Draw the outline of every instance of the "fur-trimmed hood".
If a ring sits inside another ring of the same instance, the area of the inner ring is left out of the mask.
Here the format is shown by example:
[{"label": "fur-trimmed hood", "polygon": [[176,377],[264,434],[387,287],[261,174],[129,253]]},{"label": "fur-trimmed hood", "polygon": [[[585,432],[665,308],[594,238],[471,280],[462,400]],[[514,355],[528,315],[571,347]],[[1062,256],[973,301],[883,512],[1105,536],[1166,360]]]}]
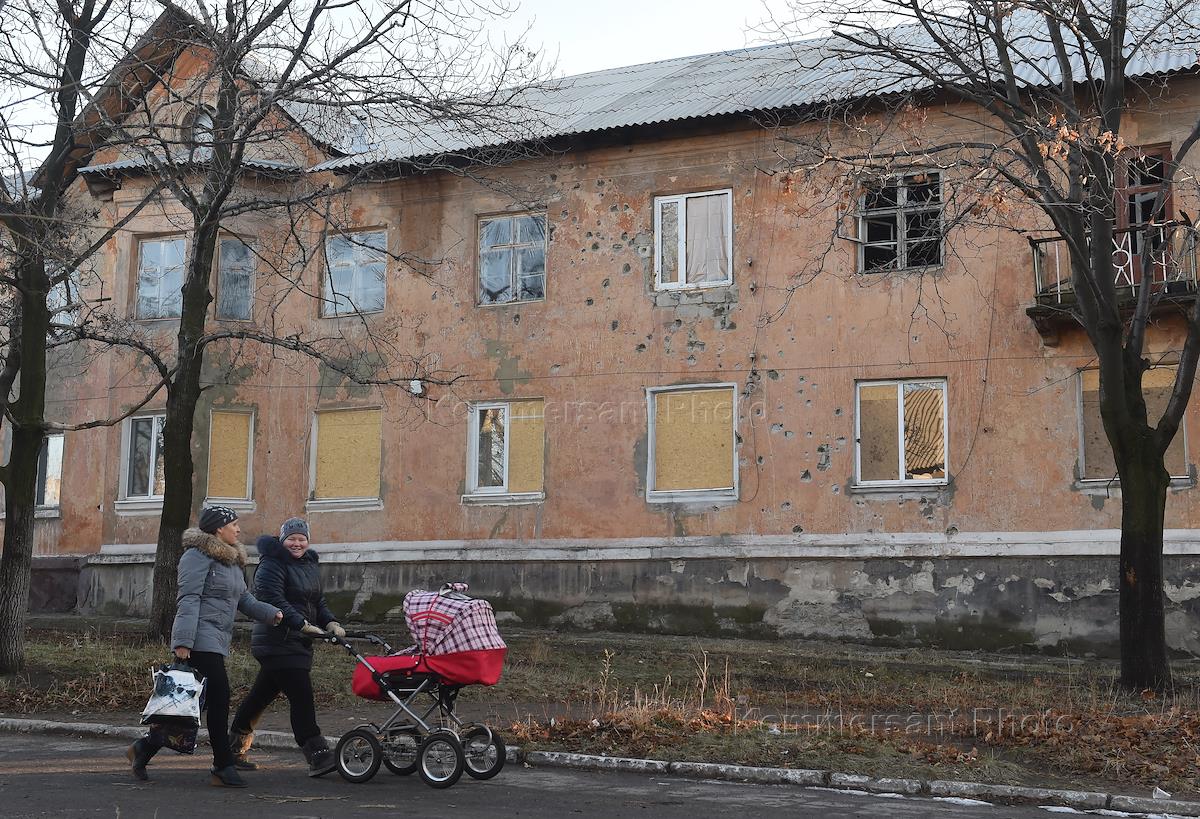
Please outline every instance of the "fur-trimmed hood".
[{"label": "fur-trimmed hood", "polygon": [[[263,535],[256,540],[256,546],[259,556],[291,561],[295,560],[279,538],[271,535]],[[318,555],[310,546],[301,557],[301,561],[310,560],[316,563],[319,559]]]},{"label": "fur-trimmed hood", "polygon": [[244,546],[239,543],[231,546],[223,542],[214,535],[193,527],[186,530],[182,536],[182,544],[184,548],[195,548],[212,559],[225,565],[236,565],[243,568],[247,562],[247,553]]}]

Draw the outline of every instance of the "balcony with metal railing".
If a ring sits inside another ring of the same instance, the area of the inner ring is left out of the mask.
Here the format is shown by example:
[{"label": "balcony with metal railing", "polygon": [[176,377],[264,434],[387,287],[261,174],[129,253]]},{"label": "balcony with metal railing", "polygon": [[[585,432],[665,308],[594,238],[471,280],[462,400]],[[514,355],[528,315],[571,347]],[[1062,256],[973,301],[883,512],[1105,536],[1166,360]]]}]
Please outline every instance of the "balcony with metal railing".
[{"label": "balcony with metal railing", "polygon": [[[1188,222],[1170,221],[1114,230],[1112,256],[1112,269],[1118,297],[1127,309],[1132,310],[1142,287],[1151,287],[1152,311],[1177,310],[1181,305],[1191,303],[1197,295],[1197,228]],[[1065,239],[1057,236],[1030,239],[1035,285],[1035,303],[1026,310],[1047,345],[1056,345],[1061,328],[1075,323],[1077,299],[1073,286],[1069,253]],[[1148,242],[1150,248],[1147,258],[1142,258]]]}]

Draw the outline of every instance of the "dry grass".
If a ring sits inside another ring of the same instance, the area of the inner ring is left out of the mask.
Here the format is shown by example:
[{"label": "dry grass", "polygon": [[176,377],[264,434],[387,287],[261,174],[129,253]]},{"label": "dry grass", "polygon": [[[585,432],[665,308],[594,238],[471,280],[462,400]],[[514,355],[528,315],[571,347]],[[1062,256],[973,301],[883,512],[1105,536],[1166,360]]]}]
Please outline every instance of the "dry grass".
[{"label": "dry grass", "polygon": [[[805,642],[755,642],[640,635],[564,635],[538,631],[506,633],[511,648],[504,678],[496,688],[466,688],[465,701],[525,716],[509,726],[513,741],[528,746],[620,755],[831,769],[874,774],[1143,791],[1156,784],[1182,796],[1200,794],[1200,670],[1195,663],[1176,663],[1176,690],[1170,697],[1128,696],[1115,687],[1115,667],[1107,661],[891,649]],[[28,673],[0,680],[0,713],[77,712],[91,717],[106,712],[135,712],[143,706],[150,666],[166,657],[164,647],[99,626],[91,631],[41,631],[30,635]],[[314,668],[314,684],[324,711],[362,705],[348,692],[352,662],[343,652],[321,647]],[[242,641],[230,658],[231,679],[245,687],[258,669]]]}]

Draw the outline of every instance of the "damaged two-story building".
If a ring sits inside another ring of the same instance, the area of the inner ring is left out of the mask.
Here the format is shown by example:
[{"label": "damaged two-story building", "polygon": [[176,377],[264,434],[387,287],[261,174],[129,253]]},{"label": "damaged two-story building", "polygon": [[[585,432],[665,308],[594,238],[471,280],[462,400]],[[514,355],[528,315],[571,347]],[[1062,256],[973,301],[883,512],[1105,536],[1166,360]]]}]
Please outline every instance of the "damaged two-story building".
[{"label": "damaged two-story building", "polygon": [[[992,230],[953,244],[942,229],[944,169],[882,179],[844,212],[810,205],[817,196],[777,172],[777,127],[804,128],[804,107],[853,90],[851,81],[825,81],[796,57],[818,41],[650,63],[566,78],[545,91],[537,107],[552,113],[539,147],[487,171],[495,185],[454,169],[420,169],[432,150],[423,136],[373,132],[344,145],[301,126],[292,149],[259,165],[355,183],[341,200],[343,217],[299,275],[314,298],[277,298],[248,248],[278,228],[267,219],[228,228],[217,262],[214,325],[267,322],[353,334],[363,324],[456,378],[450,387],[362,387],[313,362],[212,348],[194,445],[196,499],[236,507],[248,534],[271,531],[292,514],[309,518],[332,607],[352,619],[393,617],[406,590],[461,578],[515,623],[567,626],[1107,652],[1115,644],[1120,488],[1100,420],[1094,359],[1084,333],[1058,309],[1073,297],[1055,236]],[[161,396],[119,425],[51,436],[44,460],[34,589],[36,607],[144,615],[162,491]],[[1137,70],[1170,77],[1171,94],[1132,114],[1128,130],[1144,157],[1124,180],[1131,230],[1162,230],[1168,252],[1151,278],[1181,304],[1196,297],[1195,247],[1188,226],[1146,226],[1138,215],[1159,194],[1154,157],[1169,157],[1200,114],[1196,57],[1150,61]],[[95,287],[145,333],[171,335],[187,239],[164,206],[134,217],[94,262]],[[1200,518],[1192,444],[1200,419],[1193,407],[1168,456],[1173,486],[1167,509],[1168,642],[1177,651],[1200,651]],[[147,385],[146,374],[116,353],[81,366],[65,363],[49,406],[66,422],[112,415]],[[144,192],[143,168],[102,144],[81,161],[75,191],[108,220],[120,219]],[[1152,326],[1148,346],[1165,353],[1146,380],[1151,407],[1163,405],[1185,325],[1167,311]],[[963,130],[963,104],[932,100],[924,113],[929,129]],[[1117,259],[1113,275],[1130,277],[1130,292],[1148,280]],[[421,274],[396,260],[405,253],[431,262]],[[204,112],[179,111],[183,129]],[[181,48],[170,60],[200,59]]]}]

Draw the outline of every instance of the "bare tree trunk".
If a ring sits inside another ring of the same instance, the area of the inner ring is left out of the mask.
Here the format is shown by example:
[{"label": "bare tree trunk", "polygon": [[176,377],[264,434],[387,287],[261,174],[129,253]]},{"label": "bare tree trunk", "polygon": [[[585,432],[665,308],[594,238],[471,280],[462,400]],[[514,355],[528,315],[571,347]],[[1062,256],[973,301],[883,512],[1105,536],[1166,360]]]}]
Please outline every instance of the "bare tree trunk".
[{"label": "bare tree trunk", "polygon": [[169,639],[175,613],[177,588],[177,566],[182,553],[181,535],[188,526],[191,517],[193,465],[191,449],[194,410],[199,396],[199,366],[190,373],[180,372],[169,394],[163,432],[165,489],[159,527],[153,578],[151,615],[148,625],[148,636]]},{"label": "bare tree trunk", "polygon": [[42,431],[18,428],[14,429],[5,501],[6,516],[3,543],[3,553],[0,557],[0,621],[4,626],[0,631],[0,674],[18,672],[24,665],[24,634],[30,591],[35,515],[37,464],[43,438]]},{"label": "bare tree trunk", "polygon": [[1130,690],[1162,690],[1170,685],[1171,677],[1166,648],[1163,584],[1163,538],[1165,509],[1169,476],[1157,447],[1139,447],[1119,468],[1122,498],[1122,519],[1119,590],[1121,657],[1121,685]]},{"label": "bare tree trunk", "polygon": [[9,461],[3,472],[6,514],[3,553],[0,557],[0,624],[0,674],[19,671],[24,665],[24,631],[30,591],[37,487],[37,466],[45,436],[45,395],[47,375],[45,338],[49,325],[49,314],[44,296],[47,280],[43,259],[34,251],[20,266],[20,278],[27,286],[20,294],[19,308],[9,330],[19,335],[20,353],[6,363],[18,365],[19,398],[8,406],[11,422],[11,445]]},{"label": "bare tree trunk", "polygon": [[193,245],[189,260],[188,275],[183,288],[182,311],[177,339],[177,367],[173,383],[169,388],[163,434],[165,487],[154,566],[152,603],[148,632],[151,637],[169,638],[176,608],[177,568],[182,552],[181,537],[191,518],[193,499],[193,473],[192,442],[195,412],[201,393],[200,379],[203,366],[204,350],[202,342],[211,298],[209,284],[217,238],[217,223],[210,219],[198,225],[192,236]]}]

